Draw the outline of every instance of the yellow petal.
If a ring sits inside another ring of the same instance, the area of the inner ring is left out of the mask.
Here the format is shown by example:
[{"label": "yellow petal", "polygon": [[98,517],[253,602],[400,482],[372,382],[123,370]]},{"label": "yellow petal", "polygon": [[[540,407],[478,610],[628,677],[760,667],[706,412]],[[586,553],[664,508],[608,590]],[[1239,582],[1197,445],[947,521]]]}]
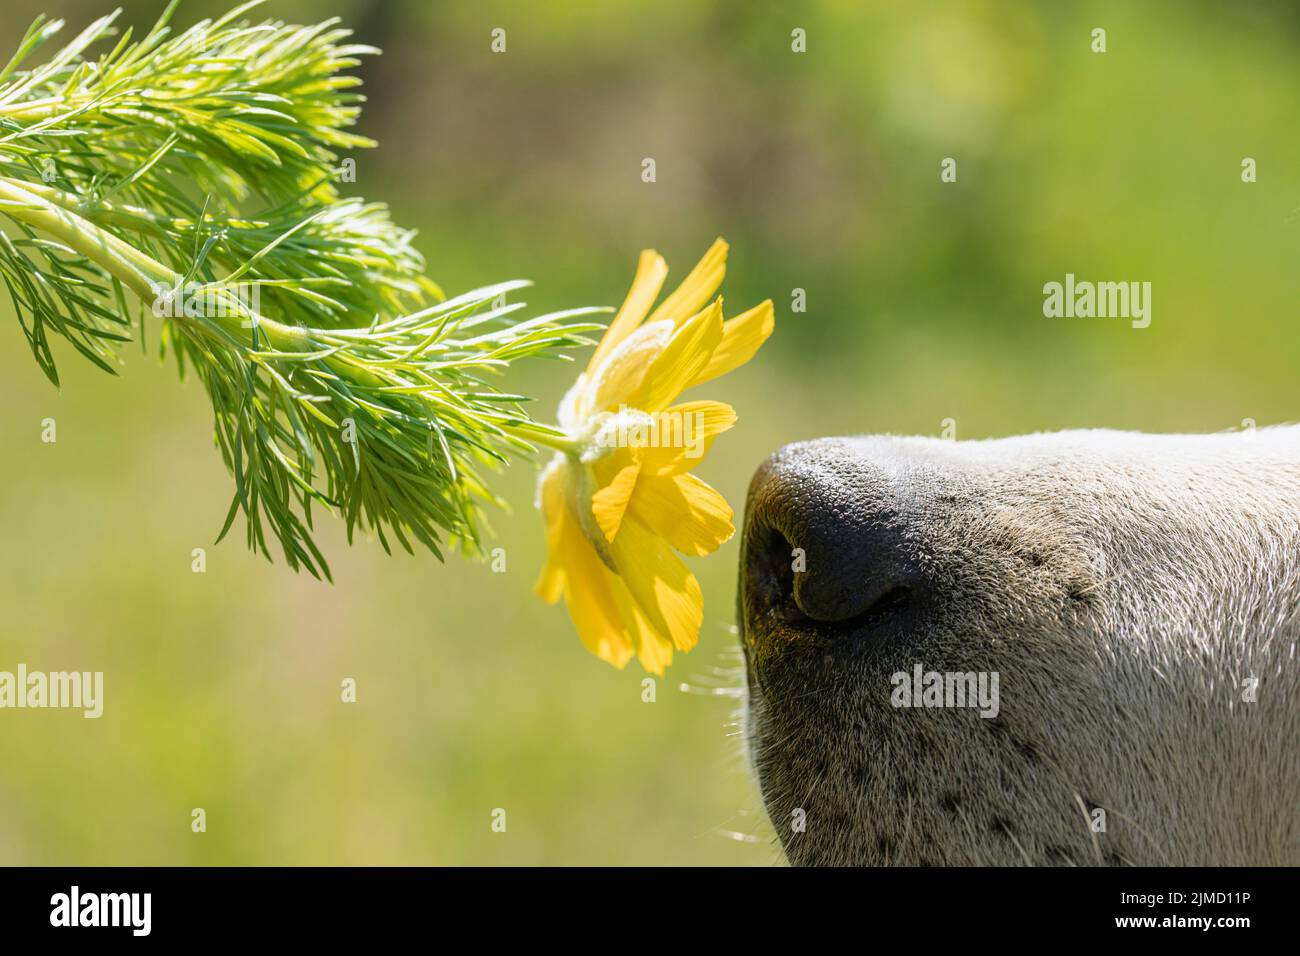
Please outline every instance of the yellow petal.
[{"label": "yellow petal", "polygon": [[632,656],[633,648],[624,618],[614,594],[620,582],[603,564],[575,521],[566,517],[562,524],[561,559],[566,572],[565,593],[566,606],[582,641],[593,654],[621,669]]},{"label": "yellow petal", "polygon": [[678,328],[663,349],[653,358],[641,382],[625,399],[626,405],[646,412],[655,413],[669,405],[706,367],[723,334],[722,300],[718,299]]},{"label": "yellow petal", "polygon": [[621,577],[654,630],[667,637],[678,650],[688,650],[696,644],[703,617],[703,596],[697,580],[673,551],[668,543],[655,535],[639,520],[626,515],[613,546]]},{"label": "yellow petal", "polygon": [[[660,446],[641,450],[642,469],[646,474],[665,475],[682,474],[697,466],[704,458],[716,437],[732,427],[738,419],[734,409],[726,403],[705,400],[673,405],[659,414]],[[672,440],[666,439],[664,435],[670,435]],[[678,441],[678,436],[685,440]]]},{"label": "yellow petal", "polygon": [[662,676],[672,657],[672,643],[656,630],[634,600],[626,586],[620,580],[613,590],[623,620],[628,626],[634,650],[641,664],[647,672]]},{"label": "yellow petal", "polygon": [[601,411],[618,411],[623,404],[627,404],[628,397],[640,389],[652,367],[655,358],[666,349],[674,337],[674,328],[668,321],[644,325],[632,333],[611,352],[593,374],[590,386],[577,408],[579,418],[585,418]]},{"label": "yellow petal", "polygon": [[664,300],[649,317],[648,322],[666,319],[673,321],[675,325],[680,325],[704,306],[718,289],[724,279],[728,244],[719,237],[677,289]]},{"label": "yellow petal", "polygon": [[684,554],[699,556],[710,554],[734,535],[733,511],[723,496],[709,485],[693,475],[686,474],[672,477],[641,476],[628,514],[643,523],[656,535]]},{"label": "yellow petal", "polygon": [[725,322],[722,339],[704,369],[689,383],[690,387],[706,382],[729,372],[749,361],[774,330],[774,312],[771,300],[767,300],[754,308]]},{"label": "yellow petal", "polygon": [[613,471],[612,476],[592,495],[592,509],[597,523],[608,541],[612,542],[617,534],[637,482],[640,464],[630,453],[624,454],[621,449],[618,458],[627,462]]},{"label": "yellow petal", "polygon": [[565,578],[561,555],[562,522],[566,519],[565,494],[563,479],[563,465],[553,460],[542,473],[539,479],[537,504],[542,513],[546,531],[547,558],[534,588],[539,597],[549,604],[553,604],[560,599]]},{"label": "yellow petal", "polygon": [[657,252],[648,249],[642,251],[635,276],[625,300],[607,329],[589,362],[588,372],[593,372],[615,347],[640,325],[660,291],[668,271],[665,261]]},{"label": "yellow petal", "polygon": [[672,645],[655,634],[652,638],[641,642],[636,651],[638,659],[646,671],[662,677],[667,666],[671,664],[673,649]]},{"label": "yellow petal", "polygon": [[603,484],[597,477],[593,468],[586,464],[575,464],[571,470],[572,478],[566,487],[566,502],[568,517],[573,520],[604,566],[617,574],[617,567],[605,533],[596,519],[594,502],[595,496],[605,484],[614,479],[613,471],[606,475]]},{"label": "yellow petal", "polygon": [[555,604],[561,596],[565,580],[564,571],[557,552],[549,551],[547,557],[537,581],[534,586],[534,592],[548,604]]}]

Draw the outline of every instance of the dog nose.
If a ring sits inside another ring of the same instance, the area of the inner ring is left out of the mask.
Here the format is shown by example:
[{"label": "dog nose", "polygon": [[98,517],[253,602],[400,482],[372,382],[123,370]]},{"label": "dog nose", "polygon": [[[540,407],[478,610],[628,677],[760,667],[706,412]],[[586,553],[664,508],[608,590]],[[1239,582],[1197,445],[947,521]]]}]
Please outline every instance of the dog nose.
[{"label": "dog nose", "polygon": [[884,468],[864,461],[832,443],[821,441],[786,446],[766,461],[751,481],[742,551],[744,590],[749,612],[771,613],[789,624],[813,622],[843,626],[918,598],[924,581],[914,545],[910,540],[907,510],[899,496],[900,482]]}]

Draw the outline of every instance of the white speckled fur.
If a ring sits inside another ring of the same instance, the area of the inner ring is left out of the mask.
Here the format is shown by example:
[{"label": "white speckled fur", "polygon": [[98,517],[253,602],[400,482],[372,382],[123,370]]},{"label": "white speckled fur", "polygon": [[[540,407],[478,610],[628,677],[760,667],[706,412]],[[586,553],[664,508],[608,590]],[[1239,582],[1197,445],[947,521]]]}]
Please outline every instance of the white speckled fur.
[{"label": "white speckled fur", "polygon": [[[786,446],[758,471],[750,490],[742,561],[752,562],[766,527],[781,527],[791,501],[811,489],[819,508],[870,509],[905,527],[902,546],[928,576],[932,598],[877,634],[834,635],[788,627],[765,612],[742,572],[741,621],[750,691],[746,725],[751,756],[770,815],[791,862],[817,864],[1300,864],[1300,425],[1242,433],[1167,436],[1085,430],[975,442],[889,437],[826,439]],[[990,722],[969,711],[891,709],[888,676],[919,661],[936,670],[999,671],[1002,713]],[[807,586],[814,586],[821,556],[809,548]],[[1106,809],[1106,831],[1092,831],[1089,810]],[[1257,702],[1243,701],[1243,681],[1259,679]],[[791,829],[796,808],[807,815],[804,833]]]}]

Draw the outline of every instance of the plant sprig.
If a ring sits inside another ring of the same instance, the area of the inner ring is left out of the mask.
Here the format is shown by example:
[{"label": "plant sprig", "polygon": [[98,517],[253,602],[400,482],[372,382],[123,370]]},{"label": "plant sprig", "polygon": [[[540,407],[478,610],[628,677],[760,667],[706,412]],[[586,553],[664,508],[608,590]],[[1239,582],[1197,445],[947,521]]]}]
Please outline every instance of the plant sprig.
[{"label": "plant sprig", "polygon": [[527,417],[524,396],[500,391],[490,378],[522,358],[564,356],[600,327],[582,319],[602,309],[578,309],[519,321],[522,304],[508,299],[524,282],[501,283],[449,299],[427,278],[411,232],[394,225],[384,205],[338,195],[338,150],[374,145],[350,131],[359,111],[358,79],[343,72],[374,49],[344,42],[350,34],[331,21],[308,27],[242,20],[253,2],[175,34],[168,25],[175,3],[139,41],[126,32],[106,54],[90,59],[89,48],[115,34],[115,14],[99,19],[38,67],[23,67],[63,24],[38,18],[0,74],[0,213],[8,220],[0,234],[0,272],[35,357],[51,382],[60,383],[51,340],[60,336],[96,365],[113,373],[116,344],[144,335],[149,314],[160,315],[160,344],[202,380],[214,406],[214,438],[237,486],[220,539],[243,512],[250,546],[269,556],[268,537],[276,537],[290,566],[328,577],[328,565],[313,540],[313,503],[340,511],[351,537],[358,527],[410,551],[418,543],[441,557],[448,536],[467,549],[478,547],[483,504],[495,502],[483,472],[538,444],[565,448],[564,434]]}]

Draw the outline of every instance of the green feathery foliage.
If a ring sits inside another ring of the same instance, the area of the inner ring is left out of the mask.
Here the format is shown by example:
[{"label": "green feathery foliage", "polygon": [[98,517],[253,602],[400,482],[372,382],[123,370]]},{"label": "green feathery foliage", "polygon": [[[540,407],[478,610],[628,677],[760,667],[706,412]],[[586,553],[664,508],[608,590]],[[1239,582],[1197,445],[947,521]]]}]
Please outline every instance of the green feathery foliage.
[{"label": "green feathery foliage", "polygon": [[516,360],[532,356],[562,357],[599,326],[573,320],[604,309],[580,309],[519,321],[506,296],[528,283],[506,282],[445,300],[412,245],[413,234],[393,224],[385,205],[338,196],[339,151],[375,144],[349,131],[359,112],[358,78],[343,73],[375,49],[346,42],[350,32],[330,21],[309,27],[242,19],[254,2],[175,34],[168,26],[174,3],[146,36],[133,41],[129,30],[97,58],[89,48],[114,35],[115,13],[97,21],[39,66],[24,66],[63,24],[38,18],[0,76],[0,272],[37,361],[53,383],[60,383],[50,339],[59,335],[98,367],[114,372],[114,344],[146,336],[148,317],[158,317],[160,347],[201,379],[214,405],[216,442],[235,480],[235,495],[220,540],[243,511],[249,544],[269,557],[267,526],[292,567],[328,576],[328,566],[312,539],[313,501],[342,512],[350,539],[357,525],[410,551],[416,541],[441,557],[445,537],[472,551],[478,544],[483,503],[495,502],[482,473],[536,443],[566,448],[563,433],[527,418],[523,396],[499,391],[489,379]]}]

